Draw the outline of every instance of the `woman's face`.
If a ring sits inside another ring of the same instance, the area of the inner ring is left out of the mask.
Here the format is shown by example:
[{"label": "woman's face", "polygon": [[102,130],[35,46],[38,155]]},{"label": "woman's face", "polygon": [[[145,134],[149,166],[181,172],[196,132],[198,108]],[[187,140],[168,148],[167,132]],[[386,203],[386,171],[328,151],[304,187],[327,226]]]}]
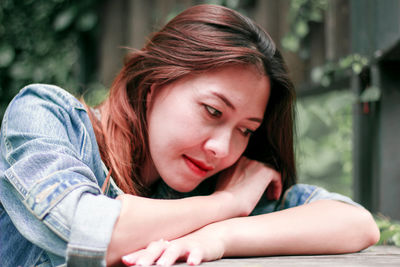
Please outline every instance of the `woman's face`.
[{"label": "woman's face", "polygon": [[150,153],[153,161],[149,164],[153,177],[145,177],[150,184],[160,177],[172,188],[181,192],[189,192],[205,179],[234,164],[243,153],[248,143],[250,136],[261,124],[270,92],[270,85],[268,77],[262,74],[253,66],[231,66],[193,76],[189,76],[160,88],[153,88],[148,97],[148,110],[147,115]]}]

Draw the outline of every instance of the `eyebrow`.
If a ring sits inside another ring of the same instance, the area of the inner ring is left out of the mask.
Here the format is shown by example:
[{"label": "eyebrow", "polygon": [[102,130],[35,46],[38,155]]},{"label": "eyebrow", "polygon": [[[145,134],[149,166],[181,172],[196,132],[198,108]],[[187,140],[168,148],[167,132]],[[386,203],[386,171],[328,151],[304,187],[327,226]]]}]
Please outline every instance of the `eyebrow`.
[{"label": "eyebrow", "polygon": [[[224,95],[217,92],[212,92],[212,94],[221,99],[227,106],[233,110],[236,110],[235,106],[227,99]],[[263,119],[257,118],[248,118],[248,120],[257,122],[262,123]]]},{"label": "eyebrow", "polygon": [[233,110],[237,110],[236,109],[232,103],[223,95],[217,92],[212,92],[212,94],[216,96],[222,100],[225,104]]}]

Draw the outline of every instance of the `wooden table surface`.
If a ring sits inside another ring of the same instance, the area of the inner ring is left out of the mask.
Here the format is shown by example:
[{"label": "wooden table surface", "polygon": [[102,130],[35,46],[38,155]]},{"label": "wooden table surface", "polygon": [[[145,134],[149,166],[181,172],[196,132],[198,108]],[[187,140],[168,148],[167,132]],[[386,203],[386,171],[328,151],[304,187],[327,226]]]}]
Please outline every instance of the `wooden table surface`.
[{"label": "wooden table surface", "polygon": [[[300,256],[284,256],[264,257],[242,258],[238,258],[222,259],[217,261],[202,263],[199,267],[271,267],[307,267],[311,266],[330,267],[336,266],[345,267],[400,267],[400,248],[392,246],[374,246],[358,253],[335,255]],[[189,266],[183,263],[179,263],[173,266]]]}]

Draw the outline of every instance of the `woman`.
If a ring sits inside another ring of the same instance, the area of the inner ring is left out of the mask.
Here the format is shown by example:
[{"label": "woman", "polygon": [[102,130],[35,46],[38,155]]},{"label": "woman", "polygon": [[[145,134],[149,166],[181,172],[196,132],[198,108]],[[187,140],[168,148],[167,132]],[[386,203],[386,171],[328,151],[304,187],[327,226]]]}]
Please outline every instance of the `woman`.
[{"label": "woman", "polygon": [[359,251],[377,242],[379,232],[369,212],[347,198],[312,186],[294,184],[296,175],[293,148],[293,114],[294,90],[279,52],[267,34],[247,18],[227,8],[202,4],[184,11],[153,36],[142,50],[132,52],[111,88],[109,98],[97,108],[88,108],[60,88],[47,85],[30,85],[23,89],[10,105],[4,117],[1,132],[0,199],[1,246],[0,251],[1,266],[33,265],[54,266],[65,263],[72,266],[101,266],[122,263],[129,265],[171,265],[180,258],[193,265],[227,256],[338,253]]}]

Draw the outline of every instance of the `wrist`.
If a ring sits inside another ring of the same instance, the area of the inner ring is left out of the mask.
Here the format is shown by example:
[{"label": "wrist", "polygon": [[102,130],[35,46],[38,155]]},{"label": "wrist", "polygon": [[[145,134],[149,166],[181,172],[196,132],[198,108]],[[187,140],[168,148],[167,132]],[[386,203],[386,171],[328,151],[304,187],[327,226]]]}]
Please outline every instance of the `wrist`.
[{"label": "wrist", "polygon": [[207,255],[212,256],[207,260],[215,260],[220,259],[225,256],[226,252],[228,237],[229,232],[225,226],[225,220],[220,222],[213,223],[204,227],[198,231],[198,234],[208,237],[207,239],[209,244],[208,249]]},{"label": "wrist", "polygon": [[246,201],[242,201],[236,196],[231,192],[222,190],[221,191],[217,191],[213,193],[214,197],[215,197],[218,204],[220,205],[221,213],[227,214],[227,216],[223,219],[228,219],[238,217],[245,217],[249,215],[253,210],[255,205],[253,203]]},{"label": "wrist", "polygon": [[237,200],[231,192],[227,191],[215,191],[211,196],[213,203],[215,206],[220,217],[219,221],[228,219],[240,216],[245,216],[241,210],[240,206],[236,202]]}]

